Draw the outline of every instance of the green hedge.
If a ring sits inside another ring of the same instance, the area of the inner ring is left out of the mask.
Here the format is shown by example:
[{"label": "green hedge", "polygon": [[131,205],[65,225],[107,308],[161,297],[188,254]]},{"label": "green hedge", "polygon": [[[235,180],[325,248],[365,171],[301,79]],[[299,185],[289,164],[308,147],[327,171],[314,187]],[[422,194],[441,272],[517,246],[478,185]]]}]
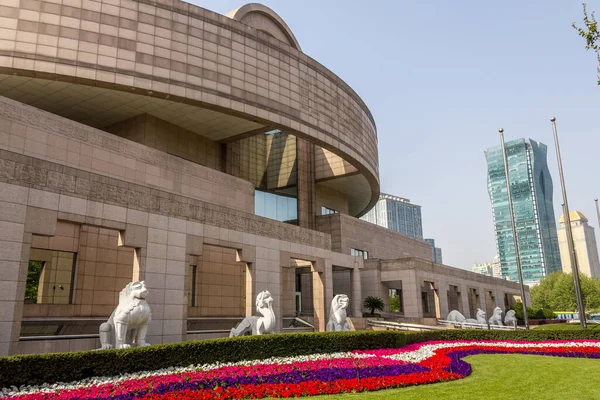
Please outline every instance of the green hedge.
[{"label": "green hedge", "polygon": [[527,340],[532,341],[582,339],[600,339],[600,331],[577,330],[573,331],[555,330],[503,331],[471,330],[446,330],[438,331],[408,333],[392,331],[362,331],[352,332],[284,334],[192,341],[122,350],[92,351],[0,357],[0,388],[14,385],[68,382],[94,376],[110,376],[124,373],[203,363],[226,362],[282,356],[289,356],[367,349],[403,347],[408,344],[432,340]]}]

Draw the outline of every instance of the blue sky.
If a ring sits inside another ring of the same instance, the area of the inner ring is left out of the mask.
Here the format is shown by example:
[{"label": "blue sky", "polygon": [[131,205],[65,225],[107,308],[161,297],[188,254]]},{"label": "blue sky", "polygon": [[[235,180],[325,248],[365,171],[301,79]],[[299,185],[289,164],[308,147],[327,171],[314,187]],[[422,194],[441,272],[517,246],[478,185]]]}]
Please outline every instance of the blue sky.
[{"label": "blue sky", "polygon": [[[296,36],[305,53],[322,63],[352,86],[372,111],[378,127],[381,191],[408,198],[422,206],[425,237],[434,237],[442,249],[445,264],[470,269],[473,263],[490,261],[496,252],[490,201],[487,193],[484,149],[499,144],[498,128],[504,127],[507,140],[528,136],[549,145],[548,160],[553,179],[556,218],[560,216],[561,196],[550,121],[556,115],[571,210],[581,210],[599,231],[593,199],[600,196],[600,88],[596,84],[596,55],[584,49],[584,41],[570,25],[583,19],[581,2],[573,0],[489,1],[421,1],[417,0],[357,1],[271,0],[263,1],[285,20]],[[194,4],[223,14],[245,3],[228,0],[193,0]],[[588,6],[600,14],[600,0],[590,0]]]}]

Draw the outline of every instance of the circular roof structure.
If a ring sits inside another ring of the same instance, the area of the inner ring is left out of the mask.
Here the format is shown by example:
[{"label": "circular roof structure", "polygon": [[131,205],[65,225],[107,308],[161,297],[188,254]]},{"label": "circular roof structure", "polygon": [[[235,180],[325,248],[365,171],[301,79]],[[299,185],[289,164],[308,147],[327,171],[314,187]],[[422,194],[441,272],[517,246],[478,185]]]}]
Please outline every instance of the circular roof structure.
[{"label": "circular roof structure", "polygon": [[226,14],[227,17],[234,19],[272,36],[294,47],[301,52],[302,50],[295,36],[289,27],[281,17],[270,8],[264,5],[257,3],[249,3],[241,7],[233,10]]}]

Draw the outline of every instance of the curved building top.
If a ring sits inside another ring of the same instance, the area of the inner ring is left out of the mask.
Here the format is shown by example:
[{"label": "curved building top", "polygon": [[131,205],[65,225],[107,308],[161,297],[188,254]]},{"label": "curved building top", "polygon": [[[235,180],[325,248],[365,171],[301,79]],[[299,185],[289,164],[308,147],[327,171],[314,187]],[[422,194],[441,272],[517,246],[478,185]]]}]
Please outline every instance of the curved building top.
[{"label": "curved building top", "polygon": [[306,139],[330,151],[356,167],[360,178],[351,179],[335,188],[351,196],[350,214],[360,216],[376,203],[379,193],[378,162],[376,127],[370,111],[356,93],[336,75],[301,51],[300,45],[286,23],[273,11],[261,4],[248,4],[224,16],[178,0],[116,0],[112,1],[70,0],[58,4],[54,1],[27,1],[11,0],[3,10],[2,24],[3,32],[0,42],[0,94],[74,120],[99,128],[144,113],[151,114],[216,141],[225,141],[258,129],[279,129]]}]

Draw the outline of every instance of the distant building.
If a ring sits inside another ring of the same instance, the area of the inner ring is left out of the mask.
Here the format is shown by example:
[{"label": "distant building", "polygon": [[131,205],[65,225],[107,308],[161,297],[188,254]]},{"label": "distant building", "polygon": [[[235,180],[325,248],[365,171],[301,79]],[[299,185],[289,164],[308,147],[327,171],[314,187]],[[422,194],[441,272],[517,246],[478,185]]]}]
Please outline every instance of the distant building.
[{"label": "distant building", "polygon": [[497,278],[502,278],[501,267],[500,260],[497,254],[492,261],[487,263],[479,263],[474,264],[472,268],[472,272],[478,273],[480,274]]},{"label": "distant building", "polygon": [[427,243],[431,244],[432,248],[432,259],[435,263],[442,264],[443,264],[442,257],[442,252],[441,248],[435,246],[435,240],[430,238],[426,239],[424,239]]},{"label": "distant building", "polygon": [[[546,159],[547,149],[546,145],[530,139],[519,139],[506,142],[506,149],[510,174],[510,180],[524,283],[532,284],[538,282],[549,273],[561,270],[561,264],[552,198],[553,186]],[[501,265],[502,277],[509,277],[511,281],[519,281],[516,263],[516,254],[513,239],[504,168],[504,161],[501,148],[498,146],[490,148],[485,151],[488,167],[488,190],[492,205],[497,247]]]},{"label": "distant building", "polygon": [[479,264],[474,264],[472,268],[472,272],[478,273],[487,276],[493,276],[493,272],[492,270],[491,263],[483,263]]},{"label": "distant building", "polygon": [[403,234],[412,237],[423,240],[421,210],[421,206],[412,203],[407,199],[387,194],[381,193],[379,200],[374,207],[361,218],[361,219]]},{"label": "distant building", "polygon": [[[570,217],[575,251],[578,268],[580,272],[592,278],[600,278],[600,264],[595,236],[593,227],[588,225],[588,220],[580,211],[570,211]],[[558,230],[558,237],[562,264],[562,268],[565,273],[571,273],[572,270],[566,237],[566,228],[563,214],[559,220],[560,226]]]},{"label": "distant building", "polygon": [[499,255],[497,254],[491,263],[492,271],[492,276],[498,278],[502,278],[501,264],[500,261]]}]

